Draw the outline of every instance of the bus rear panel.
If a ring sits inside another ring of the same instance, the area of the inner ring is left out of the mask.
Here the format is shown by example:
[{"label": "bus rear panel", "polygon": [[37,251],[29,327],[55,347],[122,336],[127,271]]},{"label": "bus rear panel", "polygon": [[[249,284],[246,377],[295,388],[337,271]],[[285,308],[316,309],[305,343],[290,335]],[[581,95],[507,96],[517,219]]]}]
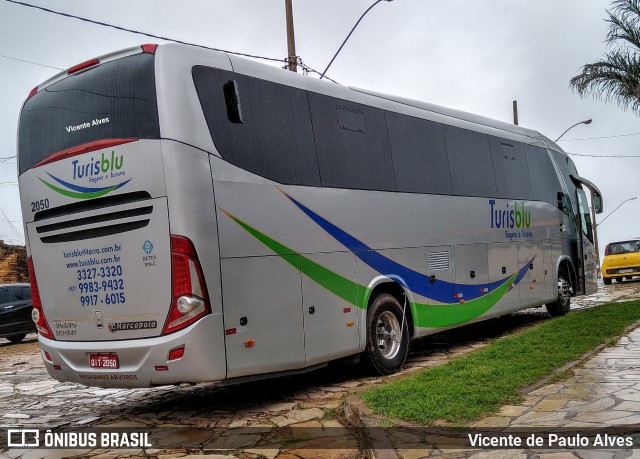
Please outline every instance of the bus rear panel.
[{"label": "bus rear panel", "polygon": [[57,379],[103,386],[145,386],[157,384],[218,379],[225,375],[213,372],[224,365],[224,354],[208,352],[211,309],[206,284],[198,255],[190,239],[184,235],[171,234],[156,94],[154,54],[138,47],[106,58],[85,68],[74,69],[33,93],[23,106],[19,132],[19,178],[27,238],[30,250],[29,264],[32,286],[36,291],[34,306],[43,358],[48,371]]}]

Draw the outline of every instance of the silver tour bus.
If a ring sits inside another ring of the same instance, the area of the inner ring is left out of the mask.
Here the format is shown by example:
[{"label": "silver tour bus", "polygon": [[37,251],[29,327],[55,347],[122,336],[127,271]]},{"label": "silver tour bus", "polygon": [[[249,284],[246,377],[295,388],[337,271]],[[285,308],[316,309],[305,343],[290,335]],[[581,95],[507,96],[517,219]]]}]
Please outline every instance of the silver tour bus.
[{"label": "silver tour bus", "polygon": [[235,382],[311,370],[335,360],[363,354],[380,374],[399,371],[406,359],[410,339],[545,304],[552,317],[568,312],[571,296],[593,292],[596,287],[596,263],[586,190],[600,213],[602,198],[596,186],[579,176],[571,159],[553,142],[536,131],[421,102],[332,84],[222,53],[175,44],[139,46],[87,61],[55,76],[33,89],[21,110],[18,133],[18,170],[36,323],[44,365],[54,379],[106,387],[135,387],[209,381]]}]

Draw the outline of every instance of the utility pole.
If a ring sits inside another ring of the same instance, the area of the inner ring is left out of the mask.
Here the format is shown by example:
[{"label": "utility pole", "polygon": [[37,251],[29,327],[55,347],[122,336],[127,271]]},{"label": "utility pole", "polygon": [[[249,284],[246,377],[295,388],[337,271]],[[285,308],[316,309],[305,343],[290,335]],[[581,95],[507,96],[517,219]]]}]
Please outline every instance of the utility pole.
[{"label": "utility pole", "polygon": [[513,111],[514,125],[518,125],[519,124],[518,115],[518,111],[517,100],[514,100],[513,103]]},{"label": "utility pole", "polygon": [[293,21],[292,0],[285,0],[286,14],[287,37],[288,51],[288,69],[293,72],[297,72],[297,57],[295,47],[294,25]]}]

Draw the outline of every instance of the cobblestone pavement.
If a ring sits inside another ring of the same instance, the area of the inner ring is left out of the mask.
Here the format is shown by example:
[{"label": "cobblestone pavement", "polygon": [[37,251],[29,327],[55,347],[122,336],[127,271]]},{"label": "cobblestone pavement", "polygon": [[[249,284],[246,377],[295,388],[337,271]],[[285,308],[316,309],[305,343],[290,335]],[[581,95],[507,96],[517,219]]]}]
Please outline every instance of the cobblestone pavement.
[{"label": "cobblestone pavement", "polygon": [[[335,365],[307,374],[222,387],[207,384],[185,387],[166,387],[130,390],[90,388],[74,384],[57,382],[49,377],[41,362],[35,335],[30,335],[21,344],[0,343],[0,426],[51,429],[55,432],[85,428],[126,428],[150,431],[154,447],[110,450],[90,449],[81,450],[1,449],[0,457],[28,459],[67,457],[153,457],[162,458],[187,457],[232,458],[327,459],[360,458],[366,453],[360,432],[356,429],[345,429],[347,422],[342,412],[346,397],[361,387],[380,383],[384,379],[371,376],[362,366]],[[640,423],[640,374],[615,372],[616,365],[640,366],[640,332],[633,332],[619,343],[627,350],[622,352],[619,347],[608,349],[576,371],[575,377],[562,383],[545,386],[530,394],[523,405],[504,407],[500,415],[480,421],[477,426],[503,427],[507,426],[555,425],[568,427],[631,424]],[[497,337],[548,318],[545,308],[528,310],[506,317],[417,340],[412,345],[407,367],[399,377],[423,368],[438,365],[453,357],[478,349]],[[408,459],[437,455],[444,457],[485,457],[483,451],[440,449],[435,445],[427,449],[416,444],[419,439],[403,433],[399,430],[391,439],[394,447],[376,454]],[[640,297],[640,281],[600,288],[599,294],[573,300],[573,308],[589,307],[606,302]],[[558,457],[557,452],[538,455],[550,459]],[[513,457],[527,457],[524,452],[512,451]],[[178,449],[162,445],[182,445]]]}]

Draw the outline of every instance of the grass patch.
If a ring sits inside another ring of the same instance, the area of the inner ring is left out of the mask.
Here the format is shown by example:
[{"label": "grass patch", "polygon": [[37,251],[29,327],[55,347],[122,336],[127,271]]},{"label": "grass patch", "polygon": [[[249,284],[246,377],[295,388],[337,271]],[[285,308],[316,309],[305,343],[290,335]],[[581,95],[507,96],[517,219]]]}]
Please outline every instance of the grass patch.
[{"label": "grass patch", "polygon": [[596,347],[621,334],[625,328],[640,319],[640,301],[604,305],[572,313],[557,319],[546,321],[521,333],[502,338],[482,349],[438,367],[423,371],[416,375],[361,393],[362,397],[375,412],[391,418],[402,419],[421,425],[428,425],[434,421],[443,419],[458,425],[495,413],[505,404],[517,402],[519,398],[517,390],[550,376],[558,369]]}]

